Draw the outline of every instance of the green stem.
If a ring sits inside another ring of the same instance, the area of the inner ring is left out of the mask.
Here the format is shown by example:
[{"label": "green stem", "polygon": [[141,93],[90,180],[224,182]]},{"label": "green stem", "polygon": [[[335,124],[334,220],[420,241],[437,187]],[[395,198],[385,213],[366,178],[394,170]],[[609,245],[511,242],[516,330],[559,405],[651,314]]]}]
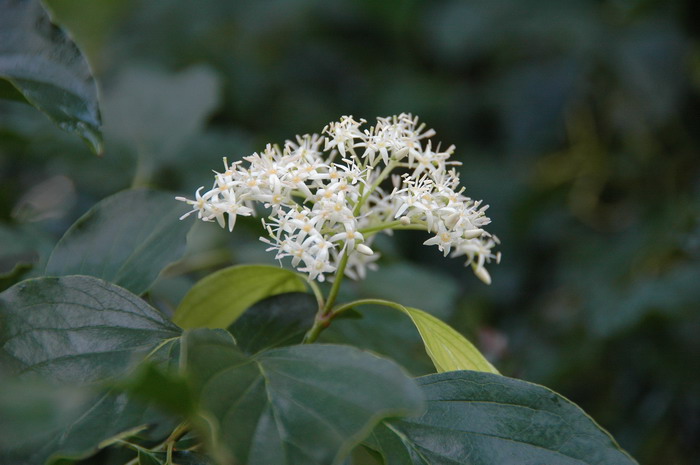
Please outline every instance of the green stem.
[{"label": "green stem", "polygon": [[[175,444],[190,428],[190,424],[185,421],[177,426],[169,436],[169,437],[160,444],[153,449],[155,451],[166,451],[166,456],[171,458],[173,449]],[[166,461],[166,464],[171,463]]]},{"label": "green stem", "polygon": [[378,177],[375,181],[369,188],[366,192],[361,192],[362,196],[358,201],[354,208],[353,213],[356,217],[360,210],[360,209],[364,203],[367,199],[381,183],[381,182],[385,180],[392,170],[397,166],[396,162],[392,160],[382,171]]},{"label": "green stem", "polygon": [[315,296],[317,301],[319,311],[324,308],[325,304],[324,303],[324,298],[322,293],[319,287],[313,280],[307,279],[307,283],[311,289]]},{"label": "green stem", "polygon": [[340,306],[333,310],[331,314],[331,318],[334,318],[340,314],[357,306],[364,305],[380,305],[389,307],[394,308],[401,311],[405,311],[404,306],[395,302],[390,301],[381,299],[361,299],[355,301],[344,304]]},{"label": "green stem", "polygon": [[317,318],[314,323],[310,330],[306,333],[302,342],[304,344],[309,344],[315,342],[318,337],[328,323],[326,319],[326,323],[322,323],[319,319],[317,314]]},{"label": "green stem", "polygon": [[331,312],[339,291],[340,285],[344,277],[344,271],[347,265],[348,260],[349,256],[349,252],[346,247],[346,249],[342,256],[337,271],[336,269],[335,278],[324,307],[323,308],[323,316],[327,316]]},{"label": "green stem", "polygon": [[169,338],[168,338],[161,341],[155,348],[151,350],[147,356],[144,358],[149,359],[153,356],[161,349],[166,345],[180,338],[180,336]]},{"label": "green stem", "polygon": [[117,440],[116,443],[124,446],[134,450],[134,451],[139,452],[148,453],[146,454],[152,455],[152,451],[148,449],[128,441],[124,440]]},{"label": "green stem", "polygon": [[376,225],[358,230],[361,233],[366,236],[388,229],[405,230],[427,230],[427,226],[422,221],[409,224],[405,224],[398,220],[396,221],[381,223]]},{"label": "green stem", "polygon": [[360,305],[381,305],[397,309],[405,312],[405,308],[401,304],[381,299],[362,299],[344,304],[336,308],[331,310],[319,317],[318,314],[316,320],[313,326],[305,336],[304,343],[311,343],[315,341],[323,330],[327,328],[332,320],[333,319],[344,312]]},{"label": "green stem", "polygon": [[166,456],[166,461],[164,465],[173,465],[172,456],[174,444],[173,442],[169,442],[167,447]]},{"label": "green stem", "polygon": [[347,249],[346,250],[341,258],[341,260],[335,274],[335,278],[327,299],[324,305],[320,306],[313,325],[311,329],[306,334],[302,343],[311,343],[315,341],[319,335],[330,323],[330,318],[331,312],[339,291],[344,275],[344,271],[348,261],[349,253]]},{"label": "green stem", "polygon": [[392,228],[392,229],[399,230],[422,230],[427,231],[427,225],[423,222],[420,223],[404,225],[402,224]]},{"label": "green stem", "polygon": [[[314,289],[319,306],[319,310],[317,314],[313,325],[304,338],[303,343],[311,343],[315,341],[323,330],[330,325],[330,322],[334,315],[333,308],[338,295],[341,283],[344,277],[344,273],[348,260],[350,251],[346,248],[335,274],[335,278],[327,299],[324,306],[322,296]],[[363,183],[360,187],[360,192],[361,196],[358,201],[353,210],[353,214],[357,217],[362,206],[373,192],[387,177],[393,169],[397,166],[397,162],[392,160],[382,171],[378,177],[370,187],[365,191]],[[390,223],[393,229],[397,229],[401,226],[414,226],[411,228],[401,228],[404,229],[426,229],[417,225],[404,225],[399,221]],[[378,230],[387,229],[385,226]]]}]

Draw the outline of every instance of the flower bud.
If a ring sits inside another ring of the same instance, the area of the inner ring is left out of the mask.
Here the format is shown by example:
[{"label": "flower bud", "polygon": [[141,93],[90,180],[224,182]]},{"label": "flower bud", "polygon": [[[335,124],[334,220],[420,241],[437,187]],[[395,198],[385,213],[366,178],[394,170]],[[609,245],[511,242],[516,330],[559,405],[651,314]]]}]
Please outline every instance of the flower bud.
[{"label": "flower bud", "polygon": [[487,270],[483,267],[475,267],[474,270],[475,275],[482,281],[486,284],[489,285],[491,284],[491,279],[490,275]]},{"label": "flower bud", "polygon": [[364,244],[357,244],[356,249],[358,252],[368,256],[370,256],[374,254],[373,250],[369,247]]},{"label": "flower bud", "polygon": [[479,237],[484,233],[484,229],[473,229],[469,230],[465,230],[462,236],[466,239],[471,239]]}]

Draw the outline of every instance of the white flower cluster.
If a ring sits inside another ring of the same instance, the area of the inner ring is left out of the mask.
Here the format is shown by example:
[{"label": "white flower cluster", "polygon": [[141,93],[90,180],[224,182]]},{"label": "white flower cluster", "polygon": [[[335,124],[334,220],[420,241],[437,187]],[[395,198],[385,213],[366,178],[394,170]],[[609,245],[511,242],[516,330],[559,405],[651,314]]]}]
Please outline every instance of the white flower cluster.
[{"label": "white flower cluster", "polygon": [[364,278],[367,268],[373,269],[378,256],[370,247],[377,233],[401,229],[423,229],[435,235],[423,243],[437,246],[445,255],[464,256],[482,282],[491,283],[484,264],[501,257],[491,251],[499,241],[482,228],[491,221],[484,213],[488,207],[463,195],[458,173],[449,166],[460,164],[449,160],[455,146],[442,150],[428,139],[435,133],[410,114],[401,115],[378,119],[375,126],[363,130],[364,120],[356,121],[348,115],[324,127],[323,136],[311,135],[297,136],[296,141],[287,141],[283,148],[267,144],[266,149],[229,165],[224,158],[225,170],[221,173],[215,172],[215,182],[211,189],[202,194],[203,186],[198,189],[193,200],[177,197],[193,207],[183,218],[194,212],[204,221],[216,221],[224,228],[227,216],[229,230],[233,229],[237,217],[255,214],[255,203],[262,204],[270,215],[262,222],[270,237],[262,238],[279,259],[290,257],[293,266],[313,279],[324,281],[324,274],[341,272],[355,279]]}]

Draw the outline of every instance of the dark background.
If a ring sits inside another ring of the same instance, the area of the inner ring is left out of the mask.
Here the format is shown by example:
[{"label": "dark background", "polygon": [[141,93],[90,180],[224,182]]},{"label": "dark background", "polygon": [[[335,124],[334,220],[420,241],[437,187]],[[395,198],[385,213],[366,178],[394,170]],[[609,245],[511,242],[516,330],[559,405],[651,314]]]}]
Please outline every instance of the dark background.
[{"label": "dark background", "polygon": [[[491,230],[502,240],[503,263],[490,268],[494,284],[485,287],[457,260],[444,259],[435,248],[420,247],[424,235],[407,233],[378,245],[384,255],[380,270],[364,283],[348,286],[346,294],[389,298],[434,312],[470,337],[505,374],[546,385],[578,403],[643,464],[695,464],[700,456],[700,57],[700,4],[694,0],[607,0],[332,1],[312,0],[242,1],[52,0],[45,2],[85,52],[99,81],[106,142],[105,157],[97,159],[75,136],[61,132],[36,110],[18,103],[0,102],[0,263],[22,257],[27,267],[1,280],[2,288],[35,272],[66,228],[99,199],[132,185],[151,185],[192,197],[195,188],[211,183],[211,169],[220,169],[222,155],[234,160],[299,133],[319,132],[325,124],[348,113],[371,122],[377,117],[411,111],[437,131],[436,140],[456,145],[466,194],[490,204]],[[149,298],[166,310],[171,309],[195,279],[230,263],[275,262],[258,241],[258,220],[249,220],[230,235],[207,223],[193,230],[188,257],[165,274]],[[416,375],[427,371],[417,337],[405,323],[379,311],[359,320],[341,322],[325,336],[330,340],[348,340],[395,357]]]}]

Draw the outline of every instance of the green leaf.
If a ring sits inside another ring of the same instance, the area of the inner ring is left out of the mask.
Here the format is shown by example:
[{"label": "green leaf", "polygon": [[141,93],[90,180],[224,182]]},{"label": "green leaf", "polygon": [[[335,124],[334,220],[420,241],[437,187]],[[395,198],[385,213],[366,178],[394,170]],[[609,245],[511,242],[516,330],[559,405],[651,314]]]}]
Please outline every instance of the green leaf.
[{"label": "green leaf", "polygon": [[45,277],[23,281],[0,294],[0,365],[17,374],[32,373],[44,375],[59,381],[72,382],[90,382],[118,375],[131,367],[135,353],[151,351],[165,339],[177,337],[180,331],[160,313],[126,290],[98,279],[86,276],[70,276],[58,278]]},{"label": "green leaf", "polygon": [[[176,339],[181,331],[161,314],[136,296],[119,287],[96,278],[85,276],[46,277],[23,281],[0,294],[0,369],[25,379],[28,375],[41,375],[54,384],[85,383],[101,381],[125,374],[141,356],[153,352],[156,356],[171,345],[167,341]],[[84,457],[94,452],[100,443],[111,437],[142,425],[162,424],[167,419],[143,403],[113,392],[98,392],[92,396],[78,416],[64,426],[61,431],[31,451],[31,463],[42,463],[49,457]]]},{"label": "green leaf", "polygon": [[0,251],[0,278],[9,277],[17,272],[17,268],[32,268],[38,260],[38,254],[31,245],[25,232],[15,228],[0,224],[0,241],[3,245]]},{"label": "green leaf", "polygon": [[46,269],[46,275],[66,275],[79,274],[95,276],[117,284],[136,294],[142,294],[151,286],[166,265],[178,259],[184,254],[187,233],[191,227],[191,221],[179,221],[181,206],[167,193],[144,189],[122,191],[105,199],[92,208],[72,225],[58,243],[50,257]]},{"label": "green leaf", "polygon": [[59,433],[84,410],[90,394],[88,389],[60,386],[45,380],[0,379],[0,463],[18,463],[22,457],[30,454],[53,436]]},{"label": "green leaf", "polygon": [[[125,380],[117,383],[117,389],[125,391],[132,397],[158,406],[165,411],[183,416],[191,415],[195,410],[192,394],[186,380],[172,369],[164,369],[156,363],[146,362],[141,364],[135,372]],[[176,345],[179,349],[179,344],[173,344],[174,348]]]},{"label": "green leaf", "polygon": [[373,306],[369,308],[363,308],[356,313],[360,315],[360,319],[341,319],[347,312],[342,313],[334,319],[330,327],[322,332],[318,341],[324,343],[347,344],[385,356],[397,362],[414,376],[418,376],[435,373],[434,365],[426,353],[424,344],[412,321],[401,312],[397,312],[395,309],[382,306]]},{"label": "green leaf", "polygon": [[38,0],[27,0],[21,1],[1,0],[0,8],[0,77],[9,81],[29,103],[44,113],[63,130],[75,133],[82,137],[94,152],[99,154],[103,151],[100,129],[101,121],[98,107],[96,86],[87,63],[75,44],[65,33],[52,23]]},{"label": "green leaf", "polygon": [[286,293],[267,298],[257,303],[244,312],[229,329],[233,335],[239,348],[247,354],[253,354],[271,348],[301,343],[305,334],[313,324],[318,304],[312,295],[304,293]]},{"label": "green leaf", "polygon": [[305,280],[297,273],[278,267],[263,265],[243,265],[230,267],[211,274],[196,283],[186,295],[174,313],[173,321],[183,328],[205,327],[210,328],[227,328],[250,306],[266,297],[289,292],[302,292],[306,289]]},{"label": "green leaf", "polygon": [[498,374],[497,370],[476,348],[472,343],[450,326],[433,316],[421,310],[409,307],[404,307],[404,311],[411,319],[418,330],[425,345],[426,351],[433,362],[438,372],[442,372],[458,370],[473,370]]},{"label": "green leaf", "polygon": [[62,459],[82,459],[91,456],[101,448],[110,445],[114,437],[131,436],[130,431],[150,440],[161,440],[177,425],[173,420],[147,404],[126,395],[109,391],[95,395],[77,417],[49,440],[44,443],[32,453],[27,463],[43,463],[49,457],[49,464],[63,463]]},{"label": "green leaf", "polygon": [[[209,457],[199,453],[188,451],[173,451],[172,458],[173,459],[172,463],[178,465],[215,465],[215,462]],[[164,464],[166,461],[166,452],[156,452],[150,455],[158,462],[152,462],[155,464]]]},{"label": "green leaf", "polygon": [[162,465],[164,462],[158,459],[155,454],[148,453],[142,450],[139,450],[138,455],[138,465]]},{"label": "green leaf", "polygon": [[109,62],[110,58],[103,51],[106,42],[112,35],[132,6],[130,1],[120,0],[102,0],[98,2],[87,2],[71,0],[43,0],[42,2],[49,12],[52,18],[67,29],[86,56],[89,62],[99,69],[101,64]]},{"label": "green leaf", "polygon": [[13,380],[14,386],[0,383],[0,432],[3,438],[0,442],[0,463],[26,464],[53,463],[63,463],[61,459],[80,459],[92,455],[101,447],[110,443],[110,438],[123,436],[129,431],[139,431],[140,435],[152,439],[160,439],[175,427],[172,420],[149,406],[126,395],[113,392],[97,392],[85,386],[58,385],[49,379],[29,380]]},{"label": "green leaf", "polygon": [[496,368],[492,366],[471,342],[451,327],[437,318],[419,309],[404,306],[394,302],[375,299],[365,299],[342,306],[346,309],[352,306],[372,304],[373,305],[381,305],[398,310],[408,315],[420,333],[426,351],[438,372],[442,372],[458,370],[472,370],[498,374]]},{"label": "green leaf", "polygon": [[488,464],[511,465],[543,464],[552,465],[631,465],[637,463],[623,451],[609,434],[601,428],[576,405],[545,387],[493,374],[467,371],[461,371],[426,376],[418,380],[428,400],[428,409],[422,416],[415,418],[385,420],[365,442],[384,456],[386,465]]},{"label": "green leaf", "polygon": [[415,383],[394,363],[351,347],[318,344],[293,346],[265,351],[253,357],[246,356],[235,346],[232,336],[225,331],[200,329],[185,333],[183,340],[185,366],[199,400],[204,416],[210,425],[214,453],[220,460],[253,465],[272,464],[301,464],[305,465],[337,463],[384,418],[419,413],[422,409],[422,396]]},{"label": "green leaf", "polygon": [[10,81],[0,79],[0,100],[12,100],[24,103],[29,105],[29,103],[20,91],[9,82]]}]

